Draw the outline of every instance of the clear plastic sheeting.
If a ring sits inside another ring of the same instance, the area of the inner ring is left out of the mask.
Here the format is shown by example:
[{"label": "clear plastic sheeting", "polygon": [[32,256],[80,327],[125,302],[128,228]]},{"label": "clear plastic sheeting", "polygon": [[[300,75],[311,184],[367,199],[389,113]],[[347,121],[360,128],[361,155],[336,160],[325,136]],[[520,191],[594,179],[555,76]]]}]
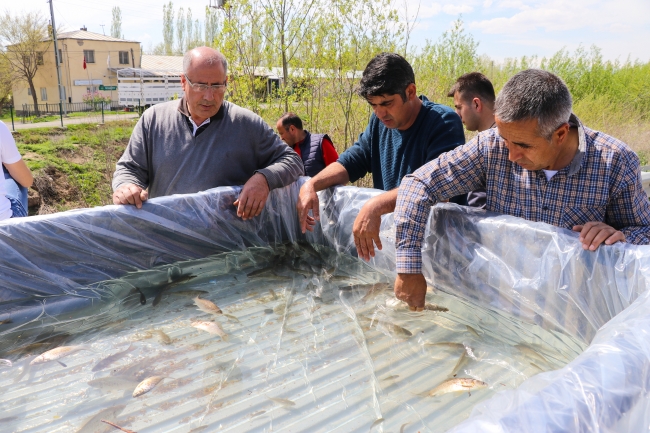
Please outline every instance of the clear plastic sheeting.
[{"label": "clear plastic sheeting", "polygon": [[[263,215],[249,222],[236,217],[232,204],[240,189],[220,188],[202,193],[153,199],[141,209],[114,206],[0,223],[0,243],[5,253],[0,261],[0,359],[0,421],[5,432],[112,431],[101,418],[138,432],[259,431],[540,431],[641,431],[648,428],[648,295],[647,289],[648,248],[622,245],[586,252],[579,246],[577,235],[561,229],[447,204],[434,207],[423,247],[425,273],[431,284],[425,312],[413,313],[393,297],[394,234],[391,214],[382,218],[382,250],[367,264],[357,259],[351,234],[353,221],[364,202],[378,191],[345,186],[321,193],[321,223],[313,234],[300,235],[294,207],[299,184],[273,191]],[[41,359],[38,355],[63,346],[69,351]],[[135,397],[137,385],[145,379],[148,391]]]}]

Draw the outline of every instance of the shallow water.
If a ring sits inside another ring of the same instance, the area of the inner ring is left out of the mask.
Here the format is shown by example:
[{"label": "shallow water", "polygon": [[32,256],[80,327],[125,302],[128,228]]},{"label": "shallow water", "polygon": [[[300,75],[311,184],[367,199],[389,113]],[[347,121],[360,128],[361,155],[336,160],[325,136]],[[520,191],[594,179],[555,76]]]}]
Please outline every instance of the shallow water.
[{"label": "shallow water", "polygon": [[[427,294],[427,303],[439,307],[415,314],[394,298],[391,278],[352,257],[305,245],[222,254],[201,260],[165,266],[93,285],[87,292],[98,296],[92,307],[72,317],[43,315],[37,320],[21,325],[5,324],[0,329],[0,358],[13,360],[13,367],[0,366],[0,423],[3,432],[98,432],[119,431],[99,421],[104,419],[137,432],[244,431],[369,432],[442,432],[468,417],[474,405],[500,391],[513,388],[532,375],[564,366],[587,347],[566,335],[545,330],[499,312],[487,310],[444,293],[444,286]],[[431,390],[455,374],[455,378],[473,378],[487,383],[487,388],[429,397]],[[78,351],[56,361],[30,366],[36,355],[63,345],[81,345],[88,350]],[[207,292],[200,295],[218,305],[224,314],[211,315],[196,309],[190,290]],[[137,384],[151,375],[165,377],[151,391],[135,398],[131,396]],[[217,322],[226,334],[226,339],[191,326],[197,320]]]}]

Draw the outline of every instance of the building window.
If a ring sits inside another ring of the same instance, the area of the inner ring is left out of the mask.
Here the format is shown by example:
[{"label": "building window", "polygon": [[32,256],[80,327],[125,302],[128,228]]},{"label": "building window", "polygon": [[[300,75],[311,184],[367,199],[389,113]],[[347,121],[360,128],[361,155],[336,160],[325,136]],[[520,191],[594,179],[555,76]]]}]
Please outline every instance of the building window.
[{"label": "building window", "polygon": [[29,88],[27,89],[28,93],[28,96],[32,96],[31,88]]},{"label": "building window", "polygon": [[47,101],[47,89],[45,88],[40,88],[41,96],[41,101]]},{"label": "building window", "polygon": [[94,50],[84,50],[84,57],[86,61],[86,63],[95,63],[94,52]]},{"label": "building window", "polygon": [[129,64],[129,55],[128,51],[119,51],[119,64]]},{"label": "building window", "polygon": [[58,60],[61,65],[63,63],[62,56],[62,50],[60,49],[58,49]]},{"label": "building window", "polygon": [[43,53],[37,53],[37,65],[43,65],[44,63]]}]

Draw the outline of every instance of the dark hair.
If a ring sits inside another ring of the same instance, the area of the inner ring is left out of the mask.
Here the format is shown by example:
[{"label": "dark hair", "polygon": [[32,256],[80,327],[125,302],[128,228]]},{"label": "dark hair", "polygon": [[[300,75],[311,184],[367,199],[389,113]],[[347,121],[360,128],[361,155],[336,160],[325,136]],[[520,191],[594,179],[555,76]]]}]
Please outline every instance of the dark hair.
[{"label": "dark hair", "polygon": [[568,88],[561,78],[549,72],[538,69],[529,69],[520,72],[515,75],[505,84],[496,101],[495,114],[501,122],[508,123],[536,119],[538,123],[538,134],[549,141],[553,134],[560,126],[569,121],[572,108],[572,98]]},{"label": "dark hair", "polygon": [[301,130],[303,129],[303,125],[302,121],[299,116],[292,112],[287,112],[281,116],[279,120],[281,121],[283,128],[287,129],[292,125]]},{"label": "dark hair", "polygon": [[452,98],[458,92],[460,97],[466,100],[471,100],[476,97],[480,99],[485,103],[493,105],[496,99],[493,85],[486,76],[479,72],[473,72],[462,75],[457,80],[450,90],[447,96]]},{"label": "dark hair", "polygon": [[365,68],[357,93],[365,99],[374,96],[399,94],[404,102],[406,100],[406,88],[411,83],[415,84],[415,78],[413,70],[411,66],[403,57],[398,54],[392,53],[381,53],[372,59]]}]

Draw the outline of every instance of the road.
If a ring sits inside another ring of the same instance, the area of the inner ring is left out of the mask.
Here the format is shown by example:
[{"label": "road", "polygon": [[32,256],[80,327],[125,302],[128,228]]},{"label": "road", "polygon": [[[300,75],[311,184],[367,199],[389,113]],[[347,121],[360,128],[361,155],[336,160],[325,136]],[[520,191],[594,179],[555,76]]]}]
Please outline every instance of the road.
[{"label": "road", "polygon": [[[39,128],[56,127],[61,127],[61,121],[59,120],[35,123],[22,123],[16,119],[14,121],[15,130],[19,130]],[[92,115],[85,117],[64,118],[63,121],[64,125],[90,123],[101,123],[101,115]],[[137,119],[139,115],[136,113],[123,113],[125,114],[104,115],[104,121],[108,122],[120,120]],[[12,126],[11,120],[4,120],[4,122],[11,131]]]}]

